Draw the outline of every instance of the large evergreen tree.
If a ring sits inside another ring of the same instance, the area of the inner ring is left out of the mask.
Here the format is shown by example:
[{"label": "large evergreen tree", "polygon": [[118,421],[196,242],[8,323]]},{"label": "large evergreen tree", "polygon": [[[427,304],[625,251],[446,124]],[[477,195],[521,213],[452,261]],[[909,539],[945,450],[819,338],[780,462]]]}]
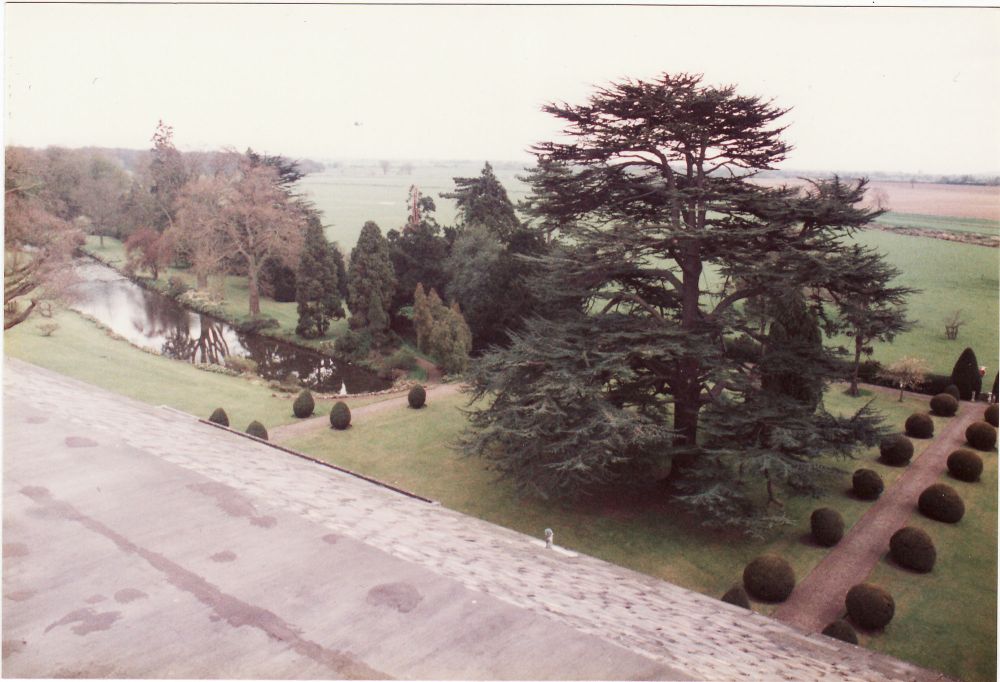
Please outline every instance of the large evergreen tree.
[{"label": "large evergreen tree", "polygon": [[[364,224],[357,243],[351,254],[348,272],[349,306],[351,313],[351,326],[356,329],[369,328],[373,322],[378,326],[373,332],[383,332],[388,325],[388,311],[396,286],[396,279],[389,253],[388,243],[382,235],[379,226],[371,220]],[[377,301],[377,307],[384,313],[372,315],[373,311],[372,304],[373,300]]]},{"label": "large evergreen tree", "polygon": [[407,224],[400,230],[390,230],[387,236],[390,256],[397,282],[396,289],[389,308],[391,314],[397,316],[401,308],[413,304],[413,294],[417,284],[422,284],[427,288],[443,291],[447,280],[445,263],[449,250],[448,243],[441,235],[441,229],[433,216],[436,207],[431,197],[421,195],[411,186],[411,205]]},{"label": "large evergreen tree", "polygon": [[296,334],[305,338],[313,338],[322,337],[328,329],[331,319],[342,319],[345,315],[338,287],[338,278],[333,249],[326,238],[318,215],[314,212],[309,215],[302,254],[296,276],[296,296],[298,316]]},{"label": "large evergreen tree", "polygon": [[507,194],[506,190],[496,177],[490,164],[486,162],[480,176],[471,178],[453,177],[456,187],[453,192],[442,193],[441,197],[455,200],[458,208],[460,227],[477,224],[485,227],[497,237],[504,244],[508,243],[521,224],[516,215],[515,209]]}]

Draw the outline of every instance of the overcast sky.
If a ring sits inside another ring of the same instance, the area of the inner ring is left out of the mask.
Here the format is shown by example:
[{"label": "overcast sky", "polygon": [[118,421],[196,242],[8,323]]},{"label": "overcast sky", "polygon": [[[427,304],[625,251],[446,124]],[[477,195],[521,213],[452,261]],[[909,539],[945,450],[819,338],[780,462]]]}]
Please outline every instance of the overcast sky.
[{"label": "overcast sky", "polygon": [[172,125],[180,149],[246,148],[313,158],[521,160],[534,142],[553,138],[559,128],[555,119],[539,111],[546,101],[582,102],[594,85],[622,77],[651,78],[664,71],[703,73],[710,84],[737,84],[742,93],[768,96],[789,108],[787,138],[796,148],[783,167],[791,169],[1000,174],[1000,11],[993,9],[925,9],[704,7],[520,7],[192,5],[6,5],[6,140],[8,144],[148,148],[158,118]]}]

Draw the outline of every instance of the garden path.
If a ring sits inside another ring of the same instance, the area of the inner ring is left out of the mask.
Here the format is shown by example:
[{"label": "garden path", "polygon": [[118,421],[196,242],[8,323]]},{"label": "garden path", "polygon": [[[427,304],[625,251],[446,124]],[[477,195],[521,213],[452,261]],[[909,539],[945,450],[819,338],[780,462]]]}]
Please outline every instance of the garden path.
[{"label": "garden path", "polygon": [[880,559],[887,552],[891,535],[904,525],[916,511],[917,498],[924,489],[938,480],[947,470],[946,461],[949,454],[965,443],[965,430],[970,423],[981,419],[985,404],[962,401],[959,410],[921,455],[911,462],[904,473],[880,497],[822,560],[795,588],[791,596],[774,613],[774,618],[808,631],[819,631],[845,613],[845,597],[850,588],[864,581]]}]

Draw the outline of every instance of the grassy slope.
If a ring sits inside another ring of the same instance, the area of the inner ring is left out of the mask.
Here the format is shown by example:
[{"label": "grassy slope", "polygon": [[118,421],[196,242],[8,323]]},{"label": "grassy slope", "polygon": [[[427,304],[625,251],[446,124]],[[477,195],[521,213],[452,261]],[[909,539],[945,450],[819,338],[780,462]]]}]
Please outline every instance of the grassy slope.
[{"label": "grassy slope", "polygon": [[945,231],[968,232],[992,235],[1000,235],[1000,222],[985,219],[900,213],[890,211],[877,218],[875,222],[889,226],[917,228]]}]

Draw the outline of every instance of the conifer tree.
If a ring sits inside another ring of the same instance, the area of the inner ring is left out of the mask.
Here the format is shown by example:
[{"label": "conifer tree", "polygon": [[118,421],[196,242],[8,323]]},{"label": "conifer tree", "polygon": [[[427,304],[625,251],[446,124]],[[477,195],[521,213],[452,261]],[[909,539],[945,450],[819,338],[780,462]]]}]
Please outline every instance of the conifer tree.
[{"label": "conifer tree", "polygon": [[961,354],[955,364],[951,374],[952,383],[958,388],[962,400],[971,400],[982,390],[982,378],[979,373],[978,361],[974,352],[971,348],[966,348]]},{"label": "conifer tree", "polygon": [[[349,297],[348,302],[351,313],[351,327],[357,329],[369,327],[373,311],[372,300],[377,300],[379,309],[384,313],[386,322],[388,318],[388,306],[392,299],[396,284],[394,271],[389,255],[388,244],[376,223],[368,220],[363,227],[356,246],[351,253],[348,274]],[[379,330],[384,329],[382,316],[376,314],[375,323]]]},{"label": "conifer tree", "polygon": [[397,287],[389,308],[391,315],[396,316],[401,308],[412,304],[415,286],[420,283],[426,287],[443,291],[447,280],[445,264],[449,249],[448,243],[441,235],[441,229],[433,216],[435,205],[432,197],[422,196],[411,186],[411,208],[408,221],[401,230],[390,230],[387,236],[390,255],[397,281]]},{"label": "conifer tree", "polygon": [[340,248],[338,243],[335,242],[330,245],[331,254],[335,267],[337,275],[337,288],[340,299],[345,302],[349,299],[348,279],[344,256]]},{"label": "conifer tree", "polygon": [[764,354],[760,362],[761,388],[764,392],[785,396],[800,403],[810,412],[814,411],[822,396],[826,374],[831,370],[822,342],[822,334],[817,318],[808,308],[798,292],[792,292],[777,299]]},{"label": "conifer tree", "polygon": [[496,236],[502,243],[507,244],[522,225],[516,215],[515,209],[507,194],[506,190],[495,175],[492,166],[486,162],[479,176],[471,178],[458,177],[452,178],[457,188],[452,192],[441,193],[441,197],[455,200],[458,208],[460,227],[478,224],[483,226]]},{"label": "conifer tree", "polygon": [[302,254],[296,276],[296,296],[298,319],[296,334],[305,338],[318,338],[326,334],[331,320],[343,318],[345,314],[339,294],[337,273],[332,250],[326,238],[318,215],[312,212],[308,219]]}]

